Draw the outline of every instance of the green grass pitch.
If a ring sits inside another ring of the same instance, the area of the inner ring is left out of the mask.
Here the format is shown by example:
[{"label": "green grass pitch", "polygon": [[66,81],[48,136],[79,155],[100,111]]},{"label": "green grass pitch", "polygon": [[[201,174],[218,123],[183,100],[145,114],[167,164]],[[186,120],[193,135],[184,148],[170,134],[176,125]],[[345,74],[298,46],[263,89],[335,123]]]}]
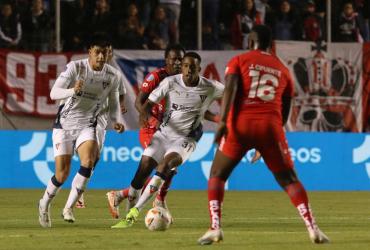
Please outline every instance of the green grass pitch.
[{"label": "green grass pitch", "polygon": [[132,228],[119,230],[110,228],[116,221],[111,218],[107,208],[105,190],[87,190],[85,198],[88,207],[84,209],[75,209],[76,222],[72,224],[67,223],[62,220],[60,214],[68,194],[66,190],[61,191],[53,203],[51,212],[52,218],[52,228],[48,229],[41,228],[38,223],[37,201],[41,197],[43,190],[17,190],[0,189],[0,249],[53,249],[102,249],[123,249],[127,250],[136,249],[188,249],[300,249],[340,249],[351,250],[370,249],[370,192],[309,192],[311,203],[319,226],[330,238],[332,243],[325,245],[315,245],[310,242],[304,226],[295,209],[290,203],[288,197],[282,192],[243,192],[227,191],[225,197],[223,220],[222,219],[225,238],[223,242],[209,246],[198,246],[196,241],[207,229],[209,222],[206,191],[170,191],[168,198],[168,205],[175,220],[170,229],[164,232],[151,232],[146,229],[143,220],[146,209],[142,213],[140,219]]}]

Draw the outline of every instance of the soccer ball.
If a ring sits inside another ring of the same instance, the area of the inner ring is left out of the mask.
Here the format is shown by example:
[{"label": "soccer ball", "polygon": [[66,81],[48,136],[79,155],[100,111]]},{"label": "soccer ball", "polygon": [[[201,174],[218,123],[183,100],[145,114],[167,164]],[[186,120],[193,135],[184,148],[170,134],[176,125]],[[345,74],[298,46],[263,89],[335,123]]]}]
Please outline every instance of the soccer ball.
[{"label": "soccer ball", "polygon": [[170,216],[167,210],[161,207],[154,207],[148,211],[145,217],[145,224],[147,228],[151,231],[164,231],[170,227],[171,221]]}]

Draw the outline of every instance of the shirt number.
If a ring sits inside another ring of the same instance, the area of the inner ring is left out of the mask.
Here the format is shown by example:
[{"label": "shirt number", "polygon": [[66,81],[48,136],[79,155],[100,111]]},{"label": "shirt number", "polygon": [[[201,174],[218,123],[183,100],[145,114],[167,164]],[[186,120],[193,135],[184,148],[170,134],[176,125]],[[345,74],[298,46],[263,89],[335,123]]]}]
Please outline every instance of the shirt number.
[{"label": "shirt number", "polygon": [[268,73],[263,73],[261,76],[261,72],[256,70],[250,70],[249,75],[251,78],[251,85],[250,90],[248,96],[250,98],[255,98],[257,97],[264,101],[270,101],[274,99],[276,91],[275,90],[278,86],[279,82],[277,77],[273,75]]}]

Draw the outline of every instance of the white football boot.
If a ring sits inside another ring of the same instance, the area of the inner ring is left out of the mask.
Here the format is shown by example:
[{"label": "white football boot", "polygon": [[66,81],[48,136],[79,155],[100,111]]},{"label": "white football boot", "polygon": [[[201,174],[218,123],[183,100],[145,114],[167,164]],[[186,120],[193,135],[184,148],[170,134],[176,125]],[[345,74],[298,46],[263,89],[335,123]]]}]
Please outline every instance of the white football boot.
[{"label": "white football boot", "polygon": [[222,229],[209,229],[202,237],[198,239],[198,243],[201,245],[209,245],[213,243],[214,242],[219,242],[223,240],[224,236]]},{"label": "white football boot", "polygon": [[71,208],[64,208],[63,211],[62,216],[65,222],[66,221],[70,223],[73,223],[75,220],[75,218],[73,214],[73,209]]},{"label": "white football boot", "polygon": [[41,199],[38,204],[39,214],[39,222],[42,227],[46,228],[50,228],[51,226],[50,209],[50,204],[45,208],[41,206]]}]

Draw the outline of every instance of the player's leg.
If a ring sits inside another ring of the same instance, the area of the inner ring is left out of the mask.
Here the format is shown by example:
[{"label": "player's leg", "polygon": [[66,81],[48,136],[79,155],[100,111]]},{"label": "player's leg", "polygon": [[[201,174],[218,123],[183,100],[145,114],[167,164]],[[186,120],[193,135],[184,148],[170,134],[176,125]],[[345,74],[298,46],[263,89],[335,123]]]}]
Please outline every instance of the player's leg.
[{"label": "player's leg", "polygon": [[176,152],[171,152],[164,157],[163,161],[158,164],[156,173],[154,175],[145,189],[138,201],[134,208],[136,208],[140,211],[146,204],[157,192],[161,187],[171,172],[171,169],[177,168],[178,166],[182,164],[183,160],[180,154]]},{"label": "player's leg", "polygon": [[223,238],[223,233],[221,229],[222,203],[223,203],[224,195],[225,183],[228,178],[241,159],[244,155],[248,148],[247,145],[244,145],[239,142],[235,134],[230,129],[227,139],[222,138],[219,148],[216,153],[210,172],[210,177],[208,181],[208,204],[210,219],[210,225],[209,229],[202,237],[198,239],[198,243],[202,245],[206,245],[221,241]]},{"label": "player's leg", "polygon": [[[96,137],[98,146],[96,150],[96,159],[94,165],[92,169],[91,176],[92,176],[95,169],[100,159],[100,155],[104,146],[105,138],[106,134],[106,130],[98,125],[96,129]],[[75,204],[76,208],[86,208],[86,203],[84,198],[84,194],[83,192]]]},{"label": "player's leg", "polygon": [[297,209],[307,228],[311,240],[315,243],[325,243],[329,242],[328,237],[322,233],[316,224],[309,202],[306,190],[298,178],[293,168],[293,163],[290,156],[284,133],[279,131],[275,134],[275,138],[265,145],[261,145],[261,153],[267,165],[274,175],[275,178],[278,183],[288,195],[292,203]]},{"label": "player's leg", "polygon": [[[144,184],[153,170],[154,170],[157,165],[157,161],[153,158],[144,154],[141,159],[140,164],[131,183],[128,194],[127,203],[127,208],[129,208],[126,218],[114,225],[110,228],[126,228],[132,226],[136,220],[138,215],[139,215],[139,211],[136,209],[137,213],[132,214],[131,208],[135,205],[140,198]],[[112,216],[116,215],[111,211]]]},{"label": "player's leg", "polygon": [[198,239],[198,243],[202,245],[206,245],[223,240],[223,233],[221,228],[222,205],[224,197],[225,183],[228,178],[233,170],[240,160],[241,159],[234,159],[227,156],[221,151],[217,150],[214,160],[213,159],[210,175],[208,182],[208,204],[210,220],[210,225],[209,229],[202,237]]},{"label": "player's leg", "polygon": [[[171,222],[173,224],[173,218],[170,213],[165,199],[172,181],[172,179],[177,173],[177,167],[174,168],[175,164],[169,165],[162,165],[157,168],[158,172],[166,173],[165,176],[166,178],[163,184],[160,188],[157,195],[153,202],[153,207],[161,207],[167,209]],[[187,160],[195,149],[196,145],[196,141],[189,139],[184,139],[180,140],[176,139],[178,140],[172,141],[166,156],[174,152],[179,154],[177,166],[179,166]]]},{"label": "player's leg", "polygon": [[95,128],[86,128],[81,131],[76,141],[76,146],[80,161],[80,168],[76,174],[72,182],[70,194],[69,195],[62,214],[65,221],[70,222],[74,222],[73,208],[80,196],[84,191],[91,176],[93,165],[94,167],[97,156],[96,156],[98,145],[96,139],[95,132]]},{"label": "player's leg", "polygon": [[[127,188],[119,190],[113,190],[106,193],[107,198],[108,202],[109,210],[113,218],[119,218],[119,206],[121,202],[129,197],[130,189],[130,187],[127,187]],[[142,147],[142,148],[146,149],[149,145],[153,136],[153,133],[149,133],[145,131],[140,130],[139,135],[139,141]],[[127,210],[134,206],[134,204],[137,200],[131,198],[132,196],[130,198],[131,201],[128,201],[126,208]],[[143,191],[150,180],[150,176],[144,184],[142,189],[141,190]],[[135,190],[131,185],[131,194],[135,194]],[[141,172],[144,170],[136,170]],[[145,168],[145,165],[141,167]]]},{"label": "player's leg", "polygon": [[[179,140],[174,140],[172,141],[169,139],[159,131],[154,135],[150,146],[144,150],[143,157],[147,156],[151,158],[156,162],[161,162],[157,167],[157,173],[153,176],[134,207],[130,209],[125,219],[120,222],[111,228],[126,228],[132,226],[136,220],[139,215],[140,210],[144,207],[147,202],[153,197],[160,188],[166,178],[166,177],[172,168],[175,168],[183,162],[182,157],[185,151],[190,156],[195,147],[195,143],[189,144],[189,148],[182,148],[183,153],[176,152],[176,144],[174,152],[167,152],[168,148],[179,142]],[[135,188],[135,177],[131,184],[131,186]],[[143,183],[139,186],[142,187]]]},{"label": "player's leg", "polygon": [[53,148],[55,160],[55,175],[51,177],[48,183],[45,191],[43,196],[39,202],[39,222],[42,227],[51,227],[50,212],[50,205],[52,201],[69,175],[72,155],[73,149],[73,137],[68,131],[64,131],[61,129],[53,129]]},{"label": "player's leg", "polygon": [[171,169],[171,170],[162,186],[159,190],[157,195],[153,203],[153,207],[161,207],[167,209],[168,209],[165,198],[166,198],[168,192],[173,178],[177,173],[177,169]]}]

